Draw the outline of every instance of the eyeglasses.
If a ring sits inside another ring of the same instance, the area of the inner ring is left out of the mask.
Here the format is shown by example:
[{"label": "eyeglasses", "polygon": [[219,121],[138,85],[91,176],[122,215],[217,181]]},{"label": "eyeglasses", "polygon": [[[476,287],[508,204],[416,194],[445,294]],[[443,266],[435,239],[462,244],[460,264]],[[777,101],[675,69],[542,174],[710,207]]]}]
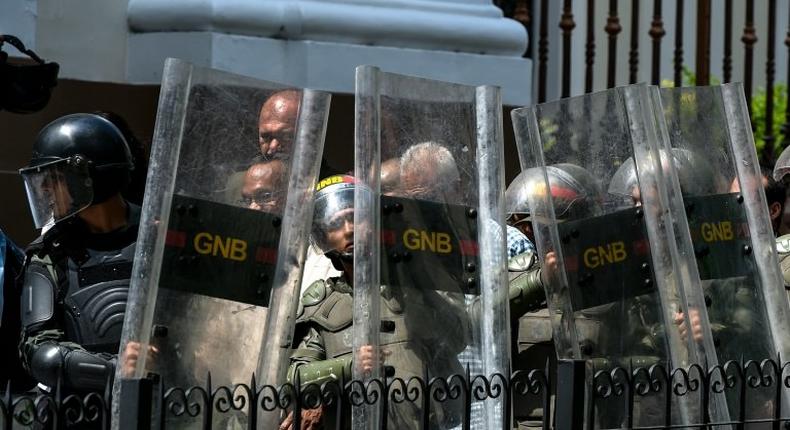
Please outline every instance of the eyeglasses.
[{"label": "eyeglasses", "polygon": [[277,202],[281,193],[280,191],[273,191],[259,190],[248,196],[243,195],[238,201],[239,204],[246,207],[250,207],[254,204],[260,206],[277,204]]}]

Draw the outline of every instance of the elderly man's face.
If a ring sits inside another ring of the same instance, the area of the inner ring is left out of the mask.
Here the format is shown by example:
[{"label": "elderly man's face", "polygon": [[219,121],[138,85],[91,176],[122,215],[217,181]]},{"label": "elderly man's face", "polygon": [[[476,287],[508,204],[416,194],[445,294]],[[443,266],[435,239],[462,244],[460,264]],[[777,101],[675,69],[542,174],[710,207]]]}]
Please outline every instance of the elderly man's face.
[{"label": "elderly man's face", "polygon": [[242,204],[250,209],[258,210],[271,213],[281,213],[285,197],[282,192],[282,187],[285,171],[284,163],[278,160],[274,160],[268,162],[255,164],[248,169],[245,175],[244,183],[242,189]]},{"label": "elderly man's face", "polygon": [[300,99],[300,94],[295,91],[284,91],[273,95],[262,106],[259,116],[259,145],[261,154],[267,157],[271,157],[278,152],[288,152],[293,141]]}]

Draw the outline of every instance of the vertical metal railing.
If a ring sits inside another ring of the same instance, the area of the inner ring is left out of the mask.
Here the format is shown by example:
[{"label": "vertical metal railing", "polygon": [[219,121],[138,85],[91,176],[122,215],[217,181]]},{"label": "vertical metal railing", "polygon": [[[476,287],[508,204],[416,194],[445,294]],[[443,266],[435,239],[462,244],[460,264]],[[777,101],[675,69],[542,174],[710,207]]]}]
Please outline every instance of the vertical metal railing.
[{"label": "vertical metal railing", "polygon": [[632,3],[631,25],[631,29],[629,51],[629,57],[628,61],[629,67],[629,84],[633,84],[637,82],[638,78],[639,62],[639,6],[640,2],[637,0]]},{"label": "vertical metal railing", "polygon": [[[584,80],[583,93],[589,93],[600,89],[601,82],[607,87],[648,80],[651,84],[660,84],[663,78],[670,78],[676,87],[690,84],[706,85],[720,81],[727,83],[737,79],[742,81],[753,122],[759,121],[760,133],[754,138],[763,144],[760,154],[762,163],[770,163],[776,158],[778,147],[790,146],[790,110],[786,110],[782,124],[774,118],[774,113],[784,106],[777,106],[776,39],[783,36],[787,57],[787,74],[778,79],[790,82],[790,25],[785,29],[777,29],[778,14],[788,15],[790,3],[780,0],[771,0],[761,3],[757,17],[755,0],[675,0],[672,14],[665,17],[664,0],[633,0],[626,4],[629,14],[620,9],[624,4],[615,0],[609,0],[605,14],[597,13],[595,0],[586,0],[585,16],[579,16],[572,6],[580,4],[570,0],[551,2],[547,0],[496,0],[495,3],[510,11],[513,18],[523,23],[528,30],[537,29],[535,58],[530,47],[525,55],[535,59],[537,104],[548,101],[549,87],[559,89],[558,94],[563,98],[573,95],[572,82]],[[669,30],[672,48],[671,69],[662,69],[662,46]],[[618,57],[625,51],[618,51],[618,38],[623,29],[628,31],[627,69]],[[556,16],[559,16],[560,46],[550,46],[549,29],[557,25]],[[646,34],[651,50],[648,63],[640,58],[640,44]],[[584,62],[572,62],[572,49],[574,42],[584,47]],[[760,54],[759,62],[764,62],[765,76],[754,73],[759,67],[756,50],[758,43],[765,43],[766,50]],[[596,36],[602,31],[607,39],[606,49],[596,49]],[[756,117],[751,110],[755,93],[760,97],[760,112]],[[644,7],[653,8],[648,21],[641,21]],[[714,41],[723,52],[719,59],[712,56]],[[692,27],[687,21],[690,6],[696,9]],[[685,81],[686,70],[693,65],[693,80]],[[685,55],[689,45],[694,53],[690,64]],[[733,40],[741,23],[738,47],[733,46]],[[578,21],[583,27],[579,35],[574,35]],[[712,63],[722,66],[713,74]],[[713,34],[713,28],[721,28],[724,32]],[[691,39],[683,31],[692,28]],[[595,80],[598,73],[605,75],[601,81]],[[715,26],[713,19],[723,20]],[[555,75],[551,67],[559,67]],[[760,89],[755,90],[755,82],[759,83]]]},{"label": "vertical metal railing", "polygon": [[615,86],[616,82],[617,50],[617,36],[622,30],[618,14],[618,0],[609,0],[609,13],[605,30],[608,35],[608,47],[607,88],[611,88]]},{"label": "vertical metal railing", "polygon": [[653,17],[650,28],[649,33],[652,40],[652,52],[651,83],[655,85],[659,84],[660,80],[661,41],[665,34],[662,15],[662,0],[656,0],[654,3]]}]

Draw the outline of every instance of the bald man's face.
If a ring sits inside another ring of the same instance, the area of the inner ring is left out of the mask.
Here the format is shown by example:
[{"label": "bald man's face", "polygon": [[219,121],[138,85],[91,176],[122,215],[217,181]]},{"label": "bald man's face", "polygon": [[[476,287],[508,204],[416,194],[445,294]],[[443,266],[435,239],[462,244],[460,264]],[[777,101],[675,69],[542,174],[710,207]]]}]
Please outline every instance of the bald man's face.
[{"label": "bald man's face", "polygon": [[244,183],[242,189],[242,202],[247,208],[272,213],[281,213],[283,206],[285,197],[282,192],[282,187],[285,171],[284,164],[278,160],[256,164],[250,167],[245,174]]},{"label": "bald man's face", "polygon": [[300,99],[300,94],[295,91],[286,91],[272,95],[262,106],[259,116],[259,145],[261,154],[267,157],[271,157],[278,152],[288,152],[293,142]]}]

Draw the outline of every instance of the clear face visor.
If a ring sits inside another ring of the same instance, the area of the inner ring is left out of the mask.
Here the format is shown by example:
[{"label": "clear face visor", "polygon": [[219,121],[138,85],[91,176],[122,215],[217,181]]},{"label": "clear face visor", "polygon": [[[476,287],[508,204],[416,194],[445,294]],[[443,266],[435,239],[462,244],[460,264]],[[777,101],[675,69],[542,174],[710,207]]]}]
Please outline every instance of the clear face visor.
[{"label": "clear face visor", "polygon": [[313,245],[317,251],[323,254],[333,250],[343,250],[338,248],[344,246],[343,240],[345,236],[344,229],[349,228],[353,231],[354,215],[354,187],[348,187],[334,192],[320,195],[316,198],[311,238]]},{"label": "clear face visor", "polygon": [[93,199],[93,189],[87,162],[79,157],[71,157],[36,166],[20,169],[20,173],[23,178],[31,211],[36,228],[41,228],[50,223],[55,223],[72,216],[89,206]]}]

